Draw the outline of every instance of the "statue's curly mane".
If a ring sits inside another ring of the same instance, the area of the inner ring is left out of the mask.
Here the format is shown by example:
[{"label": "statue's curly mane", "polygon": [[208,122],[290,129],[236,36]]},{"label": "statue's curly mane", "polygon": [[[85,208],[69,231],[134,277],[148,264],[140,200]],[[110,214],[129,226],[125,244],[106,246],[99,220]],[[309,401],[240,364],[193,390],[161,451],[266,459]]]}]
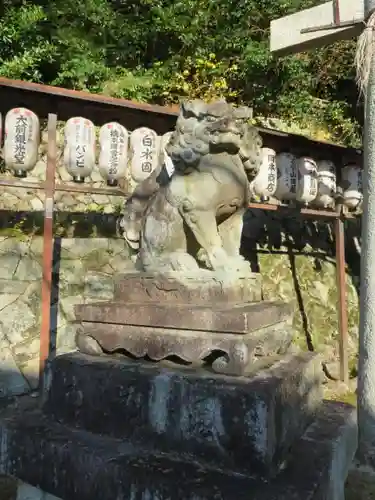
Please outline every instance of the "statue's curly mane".
[{"label": "statue's curly mane", "polygon": [[180,114],[177,120],[176,127],[165,149],[172,160],[177,173],[186,174],[198,167],[203,155],[219,153],[238,154],[241,158],[246,171],[253,176],[258,172],[260,166],[262,141],[256,129],[248,124],[251,114],[251,109],[246,107],[235,108],[223,100],[207,104],[200,101],[189,101],[182,104]]}]

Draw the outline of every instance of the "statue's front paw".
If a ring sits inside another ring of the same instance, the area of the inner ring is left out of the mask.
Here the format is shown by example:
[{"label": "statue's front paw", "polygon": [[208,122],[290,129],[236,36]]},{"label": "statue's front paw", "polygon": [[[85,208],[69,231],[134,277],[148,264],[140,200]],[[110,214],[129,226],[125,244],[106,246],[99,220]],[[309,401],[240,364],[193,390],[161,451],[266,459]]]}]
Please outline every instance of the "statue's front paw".
[{"label": "statue's front paw", "polygon": [[198,260],[202,262],[207,267],[215,271],[242,272],[247,272],[251,271],[251,267],[249,262],[244,259],[241,255],[235,256],[229,256],[223,248],[214,248],[211,252],[207,253],[204,249],[200,249],[197,256]]},{"label": "statue's front paw", "polygon": [[210,252],[205,254],[204,251],[201,255],[201,257],[205,258],[206,265],[213,270],[217,271],[221,270],[225,270],[227,265],[228,259],[229,258],[227,254],[223,248],[217,247],[219,248],[215,248]]},{"label": "statue's front paw", "polygon": [[227,263],[226,268],[232,272],[242,272],[246,273],[251,272],[251,266],[249,262],[245,260],[242,256],[238,256],[234,257],[229,257]]}]

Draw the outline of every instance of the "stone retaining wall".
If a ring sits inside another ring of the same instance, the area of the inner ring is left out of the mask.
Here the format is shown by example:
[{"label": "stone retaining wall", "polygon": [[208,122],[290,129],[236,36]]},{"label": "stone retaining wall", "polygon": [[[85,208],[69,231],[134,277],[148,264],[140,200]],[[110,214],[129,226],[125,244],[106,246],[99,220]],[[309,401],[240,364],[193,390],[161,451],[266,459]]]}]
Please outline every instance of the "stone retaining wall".
[{"label": "stone retaining wall", "polygon": [[[0,395],[7,396],[23,393],[30,388],[35,388],[37,383],[39,344],[41,317],[41,288],[43,240],[41,236],[27,237],[22,241],[15,237],[0,236],[0,355],[1,359],[0,380]],[[57,353],[67,352],[75,348],[74,341],[75,328],[70,322],[73,318],[73,308],[75,304],[113,298],[113,276],[128,269],[132,265],[124,252],[124,243],[122,239],[89,238],[77,239],[67,238],[55,241],[55,253],[60,255],[54,267],[54,282],[52,311],[52,337]]]}]

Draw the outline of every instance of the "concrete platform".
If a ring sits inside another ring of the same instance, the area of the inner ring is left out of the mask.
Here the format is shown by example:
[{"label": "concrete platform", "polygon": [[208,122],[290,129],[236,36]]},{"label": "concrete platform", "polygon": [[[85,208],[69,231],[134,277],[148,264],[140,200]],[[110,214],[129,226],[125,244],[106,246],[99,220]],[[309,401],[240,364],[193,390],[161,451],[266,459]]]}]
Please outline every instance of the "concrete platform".
[{"label": "concrete platform", "polygon": [[65,500],[134,500],[138,499],[159,500],[344,500],[344,482],[357,445],[356,411],[347,405],[331,402],[323,405],[313,423],[291,450],[292,461],[275,479],[268,480],[237,474],[230,474],[204,466],[198,461],[186,461],[178,455],[155,452],[137,447],[122,439],[105,438],[80,430],[72,429],[50,420],[39,411],[22,412],[2,420],[1,427],[0,472],[14,476],[31,485],[38,485],[42,490]]},{"label": "concrete platform", "polygon": [[53,361],[50,388],[43,412],[51,419],[68,426],[111,437],[127,439],[137,446],[154,448],[166,453],[179,453],[190,456],[191,461],[198,460],[207,465],[216,466],[239,473],[254,473],[272,477],[286,460],[290,448],[312,422],[322,401],[321,384],[321,368],[319,356],[309,353],[285,356],[248,377],[233,377],[216,374],[203,369],[198,370],[180,367],[168,368],[160,364],[134,362],[123,358],[96,357],[75,353],[58,357]]}]

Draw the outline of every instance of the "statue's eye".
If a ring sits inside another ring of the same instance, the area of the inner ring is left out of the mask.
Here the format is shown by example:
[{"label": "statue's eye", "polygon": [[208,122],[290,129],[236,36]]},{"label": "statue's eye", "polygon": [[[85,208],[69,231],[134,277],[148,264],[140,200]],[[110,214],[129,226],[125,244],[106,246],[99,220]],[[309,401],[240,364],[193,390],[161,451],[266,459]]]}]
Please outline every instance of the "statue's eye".
[{"label": "statue's eye", "polygon": [[206,116],[206,120],[210,122],[211,122],[215,121],[215,117],[211,116],[207,115],[209,116]]}]

